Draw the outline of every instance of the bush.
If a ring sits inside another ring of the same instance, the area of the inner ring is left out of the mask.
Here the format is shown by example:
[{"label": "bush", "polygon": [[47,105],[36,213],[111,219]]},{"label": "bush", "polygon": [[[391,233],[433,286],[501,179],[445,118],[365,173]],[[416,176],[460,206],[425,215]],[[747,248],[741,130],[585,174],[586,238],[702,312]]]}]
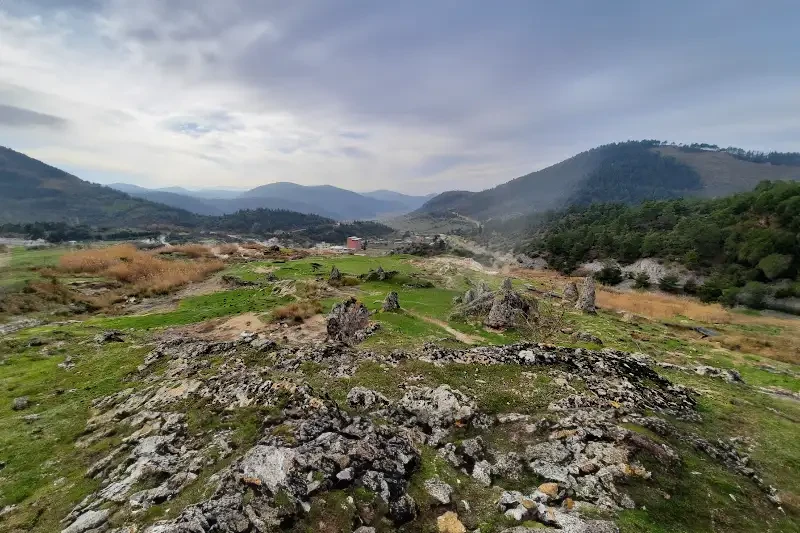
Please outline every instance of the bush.
[{"label": "bush", "polygon": [[693,295],[698,295],[699,287],[696,280],[690,277],[684,284],[683,290],[686,294]]},{"label": "bush", "polygon": [[646,289],[650,287],[651,283],[649,275],[645,272],[639,272],[634,279],[634,288],[639,289]]},{"label": "bush", "polygon": [[616,285],[622,282],[623,278],[621,269],[619,267],[612,265],[606,265],[594,275],[595,279],[599,282],[605,285]]},{"label": "bush", "polygon": [[719,301],[726,307],[733,307],[737,305],[739,300],[739,294],[742,289],[734,287],[732,288],[728,288],[720,291]]},{"label": "bush", "polygon": [[660,279],[658,283],[659,289],[665,292],[674,293],[679,292],[678,277],[674,275],[666,275]]},{"label": "bush", "polygon": [[792,261],[792,255],[772,254],[761,259],[757,266],[764,274],[768,279],[773,280],[783,277],[789,273]]},{"label": "bush", "polygon": [[748,282],[739,292],[738,298],[739,302],[746,306],[756,309],[760,309],[764,307],[765,301],[766,298],[771,295],[771,291],[765,284],[758,282]]},{"label": "bush", "polygon": [[271,316],[273,321],[283,321],[288,320],[300,323],[305,319],[322,312],[323,308],[319,301],[314,300],[312,301],[304,301],[292,303],[272,310]]}]

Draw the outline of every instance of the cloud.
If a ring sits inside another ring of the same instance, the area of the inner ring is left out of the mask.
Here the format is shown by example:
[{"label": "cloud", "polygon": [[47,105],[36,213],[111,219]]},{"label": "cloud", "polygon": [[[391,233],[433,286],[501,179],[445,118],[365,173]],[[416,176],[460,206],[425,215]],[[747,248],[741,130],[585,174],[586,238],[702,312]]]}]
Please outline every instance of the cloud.
[{"label": "cloud", "polygon": [[800,7],[790,2],[769,10],[752,10],[747,3],[730,1],[650,3],[621,1],[603,5],[588,0],[545,3],[511,0],[497,5],[479,1],[401,2],[214,0],[4,0],[0,10],[0,142],[102,180],[119,181],[121,173],[140,185],[254,186],[273,181],[325,183],[362,190],[385,188],[421,193],[452,189],[481,189],[512,179],[600,144],[633,138],[659,138],[687,142],[702,141],[760,149],[797,149],[800,130],[788,111],[800,108],[800,58],[793,52]]},{"label": "cloud", "polygon": [[0,125],[4,125],[14,127],[37,126],[44,126],[52,128],[61,128],[65,126],[67,121],[59,117],[13,106],[0,104]]}]

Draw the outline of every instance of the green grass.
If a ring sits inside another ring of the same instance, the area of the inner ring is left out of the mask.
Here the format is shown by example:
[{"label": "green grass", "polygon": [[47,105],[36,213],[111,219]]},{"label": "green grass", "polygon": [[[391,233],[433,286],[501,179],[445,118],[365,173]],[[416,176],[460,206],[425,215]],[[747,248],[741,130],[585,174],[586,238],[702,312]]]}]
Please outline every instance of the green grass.
[{"label": "green grass", "polygon": [[[148,348],[134,344],[136,339],[99,346],[90,341],[90,332],[63,331],[51,333],[48,346],[28,348],[26,337],[0,344],[6,362],[0,366],[0,456],[7,466],[0,472],[0,506],[21,503],[20,511],[14,514],[9,525],[11,530],[60,531],[58,522],[78,500],[96,488],[98,482],[84,478],[87,465],[100,457],[114,441],[107,439],[87,448],[77,448],[74,443],[84,429],[92,400],[136,384],[121,380],[140,364]],[[11,410],[12,400],[20,396],[28,396],[32,406],[21,412]],[[68,355],[72,356],[76,366],[68,371],[57,367]],[[21,416],[38,413],[40,419],[27,423]],[[63,347],[57,347],[58,341],[67,341]],[[47,348],[47,356],[41,352]]]},{"label": "green grass", "polygon": [[289,298],[272,296],[268,290],[260,289],[237,289],[210,294],[190,297],[181,301],[177,310],[168,312],[129,316],[91,319],[87,324],[105,328],[125,329],[129,328],[138,329],[150,329],[189,324],[203,321],[208,319],[250,312],[265,312],[280,304],[288,302]]},{"label": "green grass", "polygon": [[26,281],[40,279],[37,269],[56,265],[60,256],[67,252],[69,249],[61,247],[55,247],[36,250],[19,247],[13,247],[10,253],[10,264],[4,268],[0,268],[0,287],[14,287],[23,285]]}]

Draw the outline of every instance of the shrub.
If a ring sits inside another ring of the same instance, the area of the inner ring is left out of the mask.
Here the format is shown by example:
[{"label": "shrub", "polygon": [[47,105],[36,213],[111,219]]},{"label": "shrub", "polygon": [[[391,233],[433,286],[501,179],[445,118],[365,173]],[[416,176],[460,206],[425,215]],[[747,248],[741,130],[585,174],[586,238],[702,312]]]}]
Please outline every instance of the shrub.
[{"label": "shrub", "polygon": [[646,289],[650,287],[651,283],[649,275],[645,272],[639,272],[634,279],[634,288],[639,289]]},{"label": "shrub", "polygon": [[226,243],[219,245],[218,249],[220,254],[229,255],[237,252],[239,248],[236,244]]},{"label": "shrub", "polygon": [[676,293],[679,291],[678,280],[677,276],[673,275],[666,275],[660,279],[658,283],[659,289],[665,292]]},{"label": "shrub", "polygon": [[304,301],[296,302],[279,307],[273,310],[271,316],[273,321],[279,321],[290,320],[296,322],[303,322],[303,320],[322,312],[323,308],[320,302],[316,300],[306,300]]},{"label": "shrub", "polygon": [[771,291],[765,284],[758,282],[748,282],[739,292],[738,298],[739,302],[746,306],[756,309],[760,309],[764,307],[765,301],[766,298],[771,295]]},{"label": "shrub", "polygon": [[698,294],[699,288],[697,281],[693,278],[689,278],[684,284],[683,289],[685,293],[690,295],[694,295]]},{"label": "shrub", "polygon": [[595,279],[599,282],[605,285],[616,285],[622,282],[623,278],[621,269],[614,265],[606,265],[594,275]]},{"label": "shrub", "polygon": [[773,280],[783,277],[789,273],[792,261],[792,255],[772,254],[761,259],[757,266],[764,274],[768,279]]}]

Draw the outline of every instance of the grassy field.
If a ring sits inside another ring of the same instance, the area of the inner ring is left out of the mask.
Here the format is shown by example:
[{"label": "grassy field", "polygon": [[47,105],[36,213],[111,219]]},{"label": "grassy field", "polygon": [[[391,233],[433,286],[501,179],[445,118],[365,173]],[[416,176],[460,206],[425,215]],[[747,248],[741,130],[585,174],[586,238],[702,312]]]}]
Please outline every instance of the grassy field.
[{"label": "grassy field", "polygon": [[[58,520],[98,484],[84,477],[85,468],[124,437],[113,434],[83,449],[74,445],[85,425],[93,399],[139,384],[134,370],[166,328],[181,333],[183,327],[251,312],[270,320],[275,309],[290,303],[318,301],[324,312],[351,294],[366,304],[382,327],[361,346],[374,351],[417,348],[430,341],[449,346],[515,342],[521,333],[489,331],[480,324],[451,319],[452,298],[481,280],[498,287],[503,277],[408,257],[326,256],[296,260],[231,262],[215,277],[232,276],[256,285],[232,288],[216,284],[212,293],[188,294],[169,310],[112,316],[101,310],[76,324],[44,325],[0,338],[0,462],[0,506],[18,505],[0,520],[0,531],[60,531]],[[654,478],[625,487],[640,506],[619,514],[618,522],[622,532],[800,532],[800,402],[760,391],[761,386],[800,392],[800,366],[793,356],[800,321],[734,312],[703,304],[644,294],[611,298],[599,292],[600,310],[595,316],[566,311],[562,327],[550,343],[599,349],[573,338],[571,331],[586,331],[602,339],[603,346],[648,354],[656,360],[688,366],[705,364],[738,370],[747,384],[734,384],[689,373],[661,370],[670,380],[699,390],[701,424],[672,423],[710,439],[746,436],[753,444],[750,455],[767,482],[780,488],[784,511],[777,511],[752,484],[678,442],[670,442],[684,457],[679,466],[647,465]],[[350,379],[331,378],[311,362],[281,374],[257,358],[249,364],[263,364],[272,379],[302,380],[342,402],[351,386],[364,385],[398,399],[409,380],[424,385],[449,384],[472,396],[482,411],[541,414],[549,403],[565,394],[546,371],[528,371],[516,366],[451,365],[438,366],[409,358],[391,369],[373,362],[362,362]],[[420,483],[434,472],[457,485],[457,494],[477,504],[471,512],[486,533],[509,526],[496,516],[493,501],[497,494],[476,484],[425,449],[420,473],[413,480],[422,515],[420,528],[435,528],[434,510],[422,492]],[[16,251],[7,266],[0,269],[0,280],[23,280],[36,274],[35,268],[58,265],[64,250]],[[243,412],[223,423],[195,406],[186,406],[192,423],[203,429],[227,423],[246,443],[258,433],[259,412]],[[200,496],[199,484],[186,491],[177,501],[154,507],[141,517],[171,516]],[[513,281],[521,291],[529,283],[542,290],[560,291],[562,278],[531,275]],[[98,345],[91,337],[107,328],[123,330],[127,342]],[[380,266],[399,273],[387,281],[361,281],[356,277]],[[378,311],[387,292],[397,290],[402,308],[398,313]],[[333,289],[327,287],[327,276],[334,264],[350,281]],[[22,412],[11,410],[13,399],[27,395],[32,407]],[[497,448],[514,445],[505,435],[486,435]],[[693,326],[713,327],[720,335],[703,339]],[[333,496],[319,509],[335,511],[337,499]],[[57,366],[69,357],[75,365],[70,371]],[[293,288],[284,294],[272,293],[275,286]],[[270,273],[280,282],[268,282]]]},{"label": "grassy field", "polygon": [[9,252],[4,253],[5,265],[0,261],[0,288],[11,288],[23,285],[26,281],[40,279],[39,269],[57,265],[59,258],[69,249],[56,247],[35,250],[21,247],[15,247]]}]

